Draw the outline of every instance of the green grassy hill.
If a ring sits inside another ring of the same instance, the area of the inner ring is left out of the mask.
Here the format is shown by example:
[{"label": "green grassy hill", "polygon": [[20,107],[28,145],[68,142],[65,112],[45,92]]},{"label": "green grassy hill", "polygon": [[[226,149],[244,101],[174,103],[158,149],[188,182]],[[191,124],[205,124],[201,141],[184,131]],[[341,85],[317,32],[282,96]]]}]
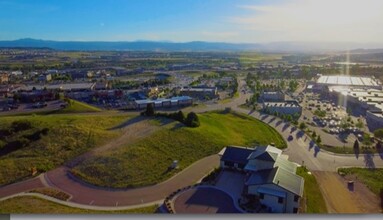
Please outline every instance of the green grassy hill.
[{"label": "green grassy hill", "polygon": [[83,102],[75,101],[77,100],[70,99],[68,106],[63,109],[57,111],[56,113],[81,113],[98,112],[102,111],[102,110],[94,106],[87,104]]},{"label": "green grassy hill", "polygon": [[103,115],[48,115],[44,116],[40,115],[32,116],[16,116],[0,117],[0,185],[11,183],[26,178],[31,177],[31,168],[35,166],[40,173],[51,169],[78,155],[83,153],[96,146],[98,146],[119,135],[119,131],[107,130],[110,128],[119,124],[128,119],[126,115],[113,116]]},{"label": "green grassy hill", "polygon": [[90,158],[72,170],[75,175],[92,184],[109,187],[120,188],[141,186],[158,183],[167,179],[173,175],[175,171],[168,172],[168,168],[173,160],[178,160],[180,168],[178,171],[190,165],[194,162],[204,157],[217,153],[224,147],[228,145],[235,145],[252,146],[256,144],[266,145],[273,141],[277,147],[282,148],[286,147],[286,144],[281,136],[269,126],[262,122],[244,115],[230,113],[224,114],[213,112],[198,115],[202,126],[195,128],[188,128],[177,122],[162,125],[162,129],[158,131],[151,136],[143,139],[135,144],[117,149],[113,152],[106,152],[97,157]]}]

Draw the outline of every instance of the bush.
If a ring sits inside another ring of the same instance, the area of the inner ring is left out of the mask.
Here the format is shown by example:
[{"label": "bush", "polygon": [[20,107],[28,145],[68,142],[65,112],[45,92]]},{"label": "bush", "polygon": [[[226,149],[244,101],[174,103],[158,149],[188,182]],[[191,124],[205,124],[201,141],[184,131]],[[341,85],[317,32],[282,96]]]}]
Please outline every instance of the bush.
[{"label": "bush", "polygon": [[306,124],[303,122],[302,121],[299,125],[299,129],[304,130],[306,128]]},{"label": "bush", "polygon": [[26,120],[20,120],[18,121],[14,121],[11,125],[11,129],[15,132],[17,132],[31,129],[32,127],[32,125],[30,121]]},{"label": "bush", "polygon": [[378,129],[374,131],[374,136],[377,138],[383,139],[383,128],[379,129]]}]

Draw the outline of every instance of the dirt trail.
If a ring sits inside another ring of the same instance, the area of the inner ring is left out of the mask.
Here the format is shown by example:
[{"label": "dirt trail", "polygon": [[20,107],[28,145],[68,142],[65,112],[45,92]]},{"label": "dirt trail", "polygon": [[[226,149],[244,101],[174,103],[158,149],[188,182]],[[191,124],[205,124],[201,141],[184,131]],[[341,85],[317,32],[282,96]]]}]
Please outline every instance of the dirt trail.
[{"label": "dirt trail", "polygon": [[347,181],[334,172],[315,171],[313,173],[317,180],[326,203],[329,213],[367,213],[376,212],[374,208],[368,207],[372,205],[372,201],[369,201],[371,194],[366,195],[366,189],[364,189],[359,185],[355,185],[354,191],[350,191],[347,187]]},{"label": "dirt trail", "polygon": [[67,167],[71,168],[77,165],[84,160],[97,155],[98,154],[129,144],[135,143],[136,141],[153,133],[160,128],[152,124],[148,120],[144,120],[140,119],[135,121],[132,123],[126,123],[115,129],[119,129],[122,131],[122,135],[119,137],[100,147],[95,148],[81,155],[66,163]]}]

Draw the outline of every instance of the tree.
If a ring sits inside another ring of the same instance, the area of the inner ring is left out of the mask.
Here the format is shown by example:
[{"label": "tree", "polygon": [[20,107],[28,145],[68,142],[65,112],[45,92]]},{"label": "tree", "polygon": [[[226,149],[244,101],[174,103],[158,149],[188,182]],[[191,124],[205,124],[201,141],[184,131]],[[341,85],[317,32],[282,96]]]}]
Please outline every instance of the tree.
[{"label": "tree", "polygon": [[279,84],[280,89],[284,90],[286,85],[284,80],[281,80]]},{"label": "tree", "polygon": [[154,116],[155,113],[153,103],[148,103],[146,108],[145,115],[148,116]]},{"label": "tree", "polygon": [[302,121],[299,125],[299,129],[304,130],[306,128],[306,124],[303,122]]},{"label": "tree", "polygon": [[291,92],[295,92],[298,87],[299,84],[298,83],[296,80],[290,80],[289,85],[289,89]]},{"label": "tree", "polygon": [[313,131],[312,136],[315,140],[316,137],[316,133],[317,132]]},{"label": "tree", "polygon": [[185,118],[185,116],[183,112],[182,111],[178,111],[176,116],[176,120],[181,121],[179,122],[184,122]]},{"label": "tree", "polygon": [[366,133],[364,133],[363,136],[363,141],[362,141],[364,145],[369,146],[372,144],[370,137],[370,135]]},{"label": "tree", "polygon": [[321,143],[321,136],[319,134],[316,141],[318,145],[319,144]]},{"label": "tree", "polygon": [[199,119],[196,113],[192,112],[190,112],[187,116],[185,120],[185,122],[186,126],[191,127],[199,127],[200,125]]},{"label": "tree", "polygon": [[364,126],[363,121],[359,119],[358,118],[356,125],[355,126],[360,129],[362,129]]},{"label": "tree", "polygon": [[374,136],[377,138],[383,139],[383,128],[379,129],[378,129],[374,131]]}]

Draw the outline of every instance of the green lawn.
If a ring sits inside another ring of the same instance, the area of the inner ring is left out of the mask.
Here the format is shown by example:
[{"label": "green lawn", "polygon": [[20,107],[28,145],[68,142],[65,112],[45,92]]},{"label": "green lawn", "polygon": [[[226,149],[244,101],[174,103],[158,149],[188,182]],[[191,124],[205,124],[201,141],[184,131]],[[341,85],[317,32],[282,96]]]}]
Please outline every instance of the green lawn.
[{"label": "green lawn", "polygon": [[314,176],[307,173],[308,170],[304,167],[299,167],[297,170],[297,174],[302,177],[304,178],[304,196],[307,202],[307,206],[306,213],[327,213],[327,208],[323,197],[318,184]]},{"label": "green lawn", "polygon": [[[143,139],[133,145],[122,147],[112,152],[107,152],[97,157],[90,158],[72,170],[74,174],[87,182],[97,185],[118,188],[134,187],[154,184],[165,180],[171,177],[176,172],[185,168],[201,158],[217,153],[224,147],[228,145],[232,145],[253,146],[257,144],[266,145],[273,141],[279,149],[287,146],[283,139],[273,128],[262,122],[245,115],[235,114],[231,113],[225,114],[214,112],[199,115],[201,126],[197,128],[188,128],[177,122],[172,122],[162,126],[162,128],[151,136]],[[167,172],[167,170],[173,160],[178,160],[180,168],[176,171]]]},{"label": "green lawn", "polygon": [[42,214],[46,213],[53,214],[107,214],[130,213],[135,214],[146,213],[155,213],[157,206],[155,205],[141,208],[124,210],[112,211],[103,211],[84,209],[75,208],[63,205],[46,200],[37,197],[31,196],[24,196],[20,197],[15,197],[4,201],[0,201],[0,214]]},{"label": "green lawn", "polygon": [[[126,115],[120,115],[116,116],[112,115],[45,115],[34,115],[32,116],[14,116],[0,117],[0,132],[4,133],[0,137],[0,151],[3,155],[0,158],[0,185],[11,183],[26,178],[31,177],[31,168],[36,167],[39,172],[44,172],[60,165],[74,157],[102,144],[111,139],[117,137],[121,132],[117,130],[108,130],[128,119]],[[25,121],[30,122],[31,128],[18,131],[12,130],[12,123],[16,121]]]},{"label": "green lawn", "polygon": [[383,191],[383,168],[372,169],[360,168],[341,168],[337,171],[346,175],[351,174],[353,174],[357,176],[359,180],[363,182],[372,192],[379,196],[382,189]]},{"label": "green lawn", "polygon": [[56,112],[57,113],[80,113],[95,112],[99,112],[103,110],[85,103],[70,99],[70,102],[68,106]]}]

